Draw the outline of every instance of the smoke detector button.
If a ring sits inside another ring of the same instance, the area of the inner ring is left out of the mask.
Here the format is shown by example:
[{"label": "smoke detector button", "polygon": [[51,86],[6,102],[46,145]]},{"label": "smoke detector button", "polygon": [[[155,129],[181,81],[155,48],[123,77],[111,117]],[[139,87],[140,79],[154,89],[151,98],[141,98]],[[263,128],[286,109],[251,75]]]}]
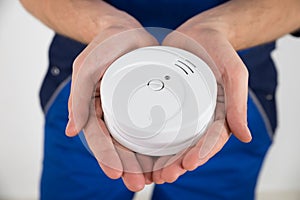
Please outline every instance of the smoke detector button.
[{"label": "smoke detector button", "polygon": [[149,88],[155,91],[159,91],[163,89],[164,88],[164,84],[161,80],[157,79],[152,79],[154,80],[150,80],[147,85]]}]

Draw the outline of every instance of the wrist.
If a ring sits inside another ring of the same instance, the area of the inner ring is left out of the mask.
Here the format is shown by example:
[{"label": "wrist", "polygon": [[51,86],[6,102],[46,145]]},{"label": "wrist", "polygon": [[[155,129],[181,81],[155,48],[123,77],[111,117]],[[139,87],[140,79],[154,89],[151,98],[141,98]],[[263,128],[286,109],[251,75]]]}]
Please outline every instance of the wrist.
[{"label": "wrist", "polygon": [[193,38],[197,38],[198,41],[203,41],[205,44],[205,40],[216,38],[222,38],[228,40],[232,44],[236,43],[234,41],[236,33],[233,26],[230,22],[227,8],[221,8],[225,6],[229,3],[221,4],[221,5],[203,12],[191,18],[179,27],[177,30],[184,33]]},{"label": "wrist", "polygon": [[[229,1],[225,3],[199,14],[189,20],[179,28],[192,35],[196,34],[201,35],[208,32],[213,33],[217,33],[226,38],[235,50],[239,50],[251,47],[272,41],[299,28],[299,22],[300,16],[299,11],[300,5],[299,0],[289,0],[285,1],[273,0],[263,0],[265,1],[258,0],[250,1],[237,0],[233,1]],[[197,36],[198,38],[203,36]]]},{"label": "wrist", "polygon": [[138,21],[131,16],[126,13],[115,8],[103,1],[53,1],[49,0],[39,1],[39,3],[34,3],[33,0],[23,0],[26,4],[28,8],[30,8],[32,13],[44,23],[56,32],[60,34],[86,44],[90,43],[98,34],[104,31],[113,27],[117,27],[121,28],[126,29],[141,27]]},{"label": "wrist", "polygon": [[228,23],[226,23],[221,19],[217,19],[201,14],[196,17],[192,18],[180,26],[177,30],[178,31],[184,34],[200,43],[207,43],[204,41],[209,40],[214,40],[214,38],[222,38],[228,40],[232,45],[234,42],[235,34],[229,27]]},{"label": "wrist", "polygon": [[117,11],[112,14],[110,13],[104,14],[106,15],[97,16],[96,19],[90,20],[92,21],[85,26],[87,27],[81,27],[79,33],[80,38],[79,40],[87,44],[91,42],[96,36],[104,32],[107,34],[113,35],[116,33],[122,32],[128,30],[140,28],[142,27],[140,23],[131,16],[126,13],[122,11]]}]

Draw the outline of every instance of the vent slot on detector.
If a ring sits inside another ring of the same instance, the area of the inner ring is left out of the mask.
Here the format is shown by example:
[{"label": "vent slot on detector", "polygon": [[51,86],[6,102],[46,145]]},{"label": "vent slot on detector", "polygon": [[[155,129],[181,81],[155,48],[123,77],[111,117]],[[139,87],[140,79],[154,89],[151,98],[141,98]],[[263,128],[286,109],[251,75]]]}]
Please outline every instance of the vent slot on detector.
[{"label": "vent slot on detector", "polygon": [[194,69],[193,71],[192,67],[197,67],[189,61],[187,60],[177,60],[177,61],[174,65],[182,70],[187,76],[190,72],[193,73],[194,73]]},{"label": "vent slot on detector", "polygon": [[184,71],[185,74],[188,75],[188,72],[180,65],[176,63],[175,62],[175,66],[179,68],[183,71]]}]

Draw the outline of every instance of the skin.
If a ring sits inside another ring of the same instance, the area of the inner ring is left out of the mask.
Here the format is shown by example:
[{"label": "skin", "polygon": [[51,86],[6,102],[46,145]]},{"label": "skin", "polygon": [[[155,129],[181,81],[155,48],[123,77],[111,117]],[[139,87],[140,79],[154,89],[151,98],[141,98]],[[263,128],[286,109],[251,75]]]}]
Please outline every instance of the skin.
[{"label": "skin", "polygon": [[[248,73],[245,66],[235,51],[271,41],[296,30],[300,27],[300,0],[233,0],[197,15],[185,22],[174,32],[167,36],[162,45],[182,48],[201,56],[196,44],[200,44],[207,52],[212,59],[217,70],[216,76],[219,86],[218,100],[215,121],[209,129],[205,137],[201,138],[196,145],[180,155],[164,157],[154,160],[142,155],[137,155],[115,142],[111,137],[103,121],[102,111],[100,106],[99,89],[100,80],[106,68],[118,57],[134,49],[145,46],[157,45],[157,41],[142,28],[139,22],[125,12],[119,10],[100,0],[88,0],[82,1],[68,0],[64,1],[58,0],[20,0],[26,9],[48,26],[59,33],[83,43],[88,44],[87,48],[78,56],[73,65],[72,84],[69,102],[69,121],[66,131],[67,136],[74,136],[83,129],[88,142],[101,167],[108,177],[115,179],[121,177],[129,190],[136,191],[143,189],[144,185],[153,182],[160,184],[166,182],[173,182],[188,170],[193,170],[206,162],[222,148],[230,136],[231,131],[241,142],[251,142],[251,135],[247,125],[247,107]],[[106,40],[111,37],[127,31],[126,40]],[[99,53],[108,59],[100,60],[92,56],[92,52]],[[92,141],[101,141],[106,144],[104,149],[99,149],[99,145]],[[147,166],[153,166],[154,171],[150,173],[143,170]],[[105,45],[115,46],[114,51],[107,51]],[[108,165],[108,158],[114,158],[115,162]],[[83,82],[87,86],[83,89],[79,89]],[[86,92],[83,96],[79,96],[79,92]]]}]

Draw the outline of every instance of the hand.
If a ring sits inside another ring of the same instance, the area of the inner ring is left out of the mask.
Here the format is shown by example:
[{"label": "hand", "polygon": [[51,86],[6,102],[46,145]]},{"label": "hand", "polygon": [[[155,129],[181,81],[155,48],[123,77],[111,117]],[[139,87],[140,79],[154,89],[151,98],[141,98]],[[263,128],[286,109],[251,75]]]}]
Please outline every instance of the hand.
[{"label": "hand", "polygon": [[178,30],[171,33],[165,38],[163,45],[167,46],[171,46],[187,50],[193,53],[208,63],[216,77],[218,85],[218,94],[214,121],[205,134],[197,143],[196,145],[177,155],[173,156],[159,158],[154,165],[164,165],[166,167],[153,171],[153,181],[157,183],[174,182],[177,178],[188,170],[193,170],[205,163],[218,152],[219,152],[228,140],[232,132],[241,142],[251,142],[251,135],[247,125],[247,105],[248,83],[248,71],[236,52],[226,38],[220,31],[206,27],[202,28],[189,21],[182,25]]},{"label": "hand", "polygon": [[[138,155],[122,146],[112,139],[106,126],[103,120],[103,116],[100,99],[100,89],[101,79],[107,67],[116,59],[124,54],[137,48],[146,46],[157,45],[157,41],[142,28],[138,28],[125,26],[112,26],[102,31],[98,35],[76,59],[73,66],[71,93],[69,99],[69,121],[66,130],[67,136],[73,136],[77,135],[79,131],[83,130],[85,137],[90,148],[105,174],[112,179],[116,179],[122,177],[125,184],[129,190],[136,191],[143,189],[144,185],[150,182],[151,174],[145,173],[144,175],[145,167],[152,166],[150,160],[145,156]],[[142,164],[148,162],[147,166]]]}]

